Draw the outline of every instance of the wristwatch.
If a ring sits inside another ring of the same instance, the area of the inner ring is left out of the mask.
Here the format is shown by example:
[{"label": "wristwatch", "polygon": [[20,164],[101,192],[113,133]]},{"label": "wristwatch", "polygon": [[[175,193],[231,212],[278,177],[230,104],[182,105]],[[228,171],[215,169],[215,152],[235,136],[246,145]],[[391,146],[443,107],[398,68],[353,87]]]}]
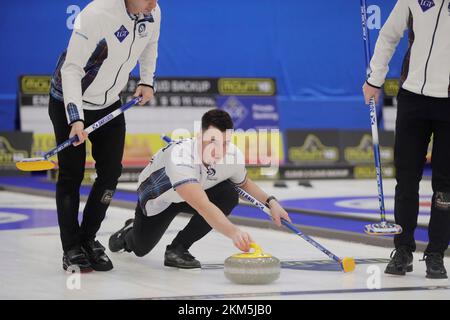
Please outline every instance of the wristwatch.
[{"label": "wristwatch", "polygon": [[269,196],[266,201],[265,203],[267,207],[270,207],[270,201],[273,200],[278,201],[275,196]]}]

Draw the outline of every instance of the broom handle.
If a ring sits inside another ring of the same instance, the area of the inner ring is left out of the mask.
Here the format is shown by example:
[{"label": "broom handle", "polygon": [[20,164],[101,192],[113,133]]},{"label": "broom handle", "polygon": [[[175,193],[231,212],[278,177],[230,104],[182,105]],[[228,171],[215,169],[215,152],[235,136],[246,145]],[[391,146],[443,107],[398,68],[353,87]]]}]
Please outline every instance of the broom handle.
[{"label": "broom handle", "polygon": [[[88,127],[84,130],[87,134],[91,133],[123,113],[128,109],[137,104],[141,99],[141,97],[137,97],[132,100],[102,118]],[[74,143],[78,141],[78,137],[79,136],[75,135],[46,153],[43,157],[46,160],[55,155],[59,152],[68,147]]]}]

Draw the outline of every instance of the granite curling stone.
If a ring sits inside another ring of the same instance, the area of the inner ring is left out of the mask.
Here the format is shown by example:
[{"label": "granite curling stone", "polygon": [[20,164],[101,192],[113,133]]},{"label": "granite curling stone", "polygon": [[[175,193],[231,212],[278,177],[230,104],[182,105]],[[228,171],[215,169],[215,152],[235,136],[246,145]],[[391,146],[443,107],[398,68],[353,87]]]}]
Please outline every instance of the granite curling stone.
[{"label": "granite curling stone", "polygon": [[224,271],[226,278],[235,283],[240,284],[268,284],[278,279],[280,275],[281,265],[279,259],[268,254],[263,253],[262,248],[253,242],[250,247],[254,249],[254,252],[236,254],[227,258],[224,264]]}]

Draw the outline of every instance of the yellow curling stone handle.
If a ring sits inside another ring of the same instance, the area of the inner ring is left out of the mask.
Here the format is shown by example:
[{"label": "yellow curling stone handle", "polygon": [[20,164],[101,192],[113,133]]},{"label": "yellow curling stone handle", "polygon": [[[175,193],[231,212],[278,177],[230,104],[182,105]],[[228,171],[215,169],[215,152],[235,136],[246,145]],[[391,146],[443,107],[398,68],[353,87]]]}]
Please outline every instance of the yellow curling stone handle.
[{"label": "yellow curling stone handle", "polygon": [[265,258],[272,258],[272,256],[263,252],[261,247],[257,244],[255,243],[251,243],[250,246],[253,250],[254,248],[254,252],[242,253],[235,254],[231,257],[236,258],[248,259]]}]

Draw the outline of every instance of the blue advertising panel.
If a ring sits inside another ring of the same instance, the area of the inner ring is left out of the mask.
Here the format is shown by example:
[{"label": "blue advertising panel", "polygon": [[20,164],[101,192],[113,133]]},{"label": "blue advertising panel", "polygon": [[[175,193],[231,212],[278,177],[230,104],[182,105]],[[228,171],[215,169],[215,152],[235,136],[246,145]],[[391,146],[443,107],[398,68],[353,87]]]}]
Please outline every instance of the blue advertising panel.
[{"label": "blue advertising panel", "polygon": [[217,104],[219,108],[228,112],[232,118],[236,129],[241,129],[245,130],[253,128],[256,129],[262,128],[273,129],[279,129],[279,115],[277,105],[276,97],[262,97],[224,96],[219,96],[217,99]]}]

